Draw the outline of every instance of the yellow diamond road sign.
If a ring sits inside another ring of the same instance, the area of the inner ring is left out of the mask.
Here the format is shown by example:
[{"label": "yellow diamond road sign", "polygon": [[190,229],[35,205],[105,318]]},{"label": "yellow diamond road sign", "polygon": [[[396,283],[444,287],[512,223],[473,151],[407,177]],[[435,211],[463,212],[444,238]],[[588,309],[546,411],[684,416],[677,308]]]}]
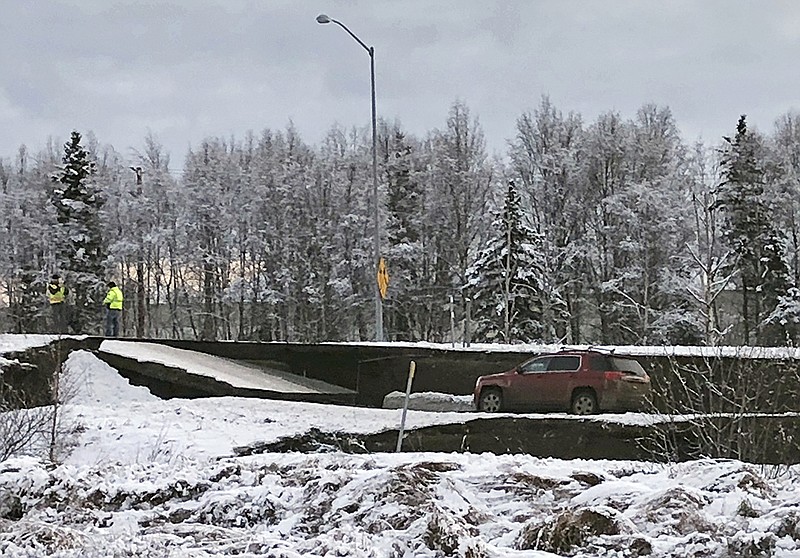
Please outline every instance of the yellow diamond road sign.
[{"label": "yellow diamond road sign", "polygon": [[389,277],[384,258],[380,257],[379,261],[377,273],[377,281],[381,298],[385,299],[388,288],[389,282]]}]

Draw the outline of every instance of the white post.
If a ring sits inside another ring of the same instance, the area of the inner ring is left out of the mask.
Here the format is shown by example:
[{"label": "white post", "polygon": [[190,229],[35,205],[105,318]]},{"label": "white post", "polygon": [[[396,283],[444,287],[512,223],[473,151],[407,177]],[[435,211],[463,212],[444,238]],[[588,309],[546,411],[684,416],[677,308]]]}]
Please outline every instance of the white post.
[{"label": "white post", "polygon": [[450,319],[451,339],[451,345],[454,349],[455,345],[455,327],[454,304],[454,299],[453,295],[450,295],[449,300]]},{"label": "white post", "polygon": [[470,297],[465,299],[466,307],[465,316],[464,339],[463,345],[469,348],[471,341],[471,301]]},{"label": "white post", "polygon": [[402,447],[402,443],[407,412],[411,389],[413,379],[415,371],[415,361],[411,361],[410,365],[404,402],[396,448],[396,452],[400,452]]}]

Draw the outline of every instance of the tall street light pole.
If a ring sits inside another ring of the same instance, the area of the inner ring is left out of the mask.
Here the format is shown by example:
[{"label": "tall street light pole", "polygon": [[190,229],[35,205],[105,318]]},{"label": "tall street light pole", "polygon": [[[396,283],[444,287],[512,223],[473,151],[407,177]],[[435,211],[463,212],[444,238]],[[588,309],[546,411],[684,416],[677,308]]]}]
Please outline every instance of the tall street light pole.
[{"label": "tall street light pole", "polygon": [[362,47],[368,52],[370,59],[371,97],[372,141],[372,188],[374,219],[374,267],[376,274],[374,285],[376,334],[376,341],[383,341],[383,319],[382,298],[377,279],[380,260],[380,240],[379,207],[377,169],[377,157],[376,108],[375,76],[374,47],[368,46],[342,23],[321,13],[315,20],[320,24],[334,23],[343,29]]},{"label": "tall street light pole", "polygon": [[[137,287],[136,296],[137,306],[136,337],[142,339],[145,335],[145,301],[144,278],[144,271],[143,252],[141,246],[137,249],[137,261],[136,265]],[[142,176],[143,170],[141,166],[129,167],[136,174],[136,196],[140,197],[142,193]]]}]

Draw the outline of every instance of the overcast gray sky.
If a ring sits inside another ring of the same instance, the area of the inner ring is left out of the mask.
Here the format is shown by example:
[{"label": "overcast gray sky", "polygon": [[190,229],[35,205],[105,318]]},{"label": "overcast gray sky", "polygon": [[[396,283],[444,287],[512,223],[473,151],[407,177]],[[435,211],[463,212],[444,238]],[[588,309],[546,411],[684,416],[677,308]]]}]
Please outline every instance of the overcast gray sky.
[{"label": "overcast gray sky", "polygon": [[588,121],[611,109],[630,119],[644,102],[670,106],[686,141],[716,142],[722,134],[733,134],[740,113],[761,131],[771,131],[777,116],[800,107],[800,2],[769,0],[527,0],[258,0],[0,0],[0,158],[12,157],[21,143],[36,151],[51,137],[63,142],[72,130],[91,132],[126,156],[141,148],[150,130],[171,153],[174,167],[181,167],[187,149],[210,135],[241,137],[247,130],[283,129],[291,120],[307,142],[317,143],[332,124],[367,126],[370,118],[369,57],[341,28],[314,22],[320,12],[340,20],[376,51],[378,113],[417,134],[443,127],[449,107],[457,98],[466,102],[483,126],[490,151],[503,153],[521,112],[535,109],[544,93],[564,112],[577,111]]}]

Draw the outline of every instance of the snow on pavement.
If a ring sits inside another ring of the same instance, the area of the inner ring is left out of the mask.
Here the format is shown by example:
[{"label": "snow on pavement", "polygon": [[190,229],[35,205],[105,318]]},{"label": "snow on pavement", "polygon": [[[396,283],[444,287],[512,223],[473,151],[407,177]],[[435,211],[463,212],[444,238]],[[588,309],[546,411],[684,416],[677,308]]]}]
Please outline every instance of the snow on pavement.
[{"label": "snow on pavement", "polygon": [[107,340],[100,345],[100,351],[133,359],[142,362],[154,362],[177,368],[185,369],[188,373],[211,377],[236,387],[290,393],[318,393],[318,391],[283,378],[268,374],[264,371],[254,367],[243,365],[235,361],[195,351],[180,349],[154,343]]},{"label": "snow on pavement", "polygon": [[[328,432],[374,433],[399,428],[401,411],[396,409],[377,409],[251,398],[225,397],[162,400],[150,394],[146,388],[132,386],[115,370],[89,352],[81,350],[71,353],[65,364],[71,396],[65,409],[69,417],[85,429],[82,442],[69,459],[70,463],[97,463],[110,459],[120,462],[141,462],[143,457],[162,453],[166,456],[177,455],[195,458],[211,458],[232,455],[234,447],[261,441],[271,442],[285,436],[303,434],[313,427]],[[463,412],[436,413],[409,411],[406,421],[406,429],[464,421]]]}]

